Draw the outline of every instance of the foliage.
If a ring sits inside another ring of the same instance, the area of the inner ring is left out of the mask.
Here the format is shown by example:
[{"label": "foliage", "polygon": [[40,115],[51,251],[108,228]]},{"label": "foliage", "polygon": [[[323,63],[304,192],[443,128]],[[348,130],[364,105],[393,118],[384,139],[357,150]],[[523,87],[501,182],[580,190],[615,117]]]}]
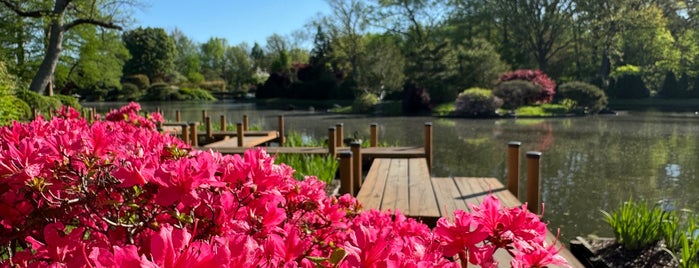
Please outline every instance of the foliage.
[{"label": "foliage", "polygon": [[8,71],[6,67],[4,62],[0,59],[0,96],[14,94],[16,87],[16,77],[10,73]]},{"label": "foliage", "polygon": [[78,99],[72,96],[63,95],[59,94],[55,94],[55,95],[51,97],[59,100],[62,105],[71,107],[77,110],[81,110],[83,108],[82,107],[79,102]]},{"label": "foliage", "polygon": [[445,103],[435,106],[432,110],[432,112],[437,115],[442,116],[446,116],[452,114],[455,110],[455,104],[453,103]]},{"label": "foliage", "polygon": [[607,95],[611,98],[630,99],[635,99],[646,98],[650,96],[650,91],[645,84],[642,79],[640,75],[628,74],[624,74],[616,76],[611,80]]},{"label": "foliage", "polygon": [[472,117],[483,117],[494,116],[497,109],[498,109],[502,106],[503,102],[500,98],[494,96],[492,90],[481,88],[469,88],[458,95],[455,102],[455,109],[454,113],[460,115]]},{"label": "foliage", "polygon": [[322,147],[328,144],[323,144],[323,143],[311,137],[304,134],[291,131],[293,132],[288,133],[286,139],[285,147]]},{"label": "foliage", "polygon": [[378,104],[379,100],[377,96],[375,94],[371,93],[364,93],[362,94],[356,98],[352,105],[352,111],[355,113],[364,113],[371,112],[374,108],[375,105]]},{"label": "foliage", "polygon": [[50,97],[41,95],[33,91],[27,90],[19,90],[16,92],[16,96],[27,104],[28,104],[31,109],[39,111],[42,115],[49,115],[51,110],[55,110],[59,109],[62,105],[61,101],[55,98]]},{"label": "foliage", "polygon": [[181,97],[180,101],[181,100],[196,100],[213,101],[217,100],[209,91],[204,89],[198,88],[189,88],[183,87],[178,90],[178,92]]},{"label": "foliage", "polygon": [[41,118],[29,123],[17,124],[0,129],[0,186],[5,190],[0,196],[0,243],[9,246],[0,248],[0,264],[22,266],[111,267],[144,266],[148,267],[211,266],[234,267],[361,267],[419,265],[430,267],[458,267],[454,260],[461,264],[494,265],[493,254],[500,249],[514,256],[510,265],[517,267],[541,267],[549,265],[567,265],[555,245],[545,245],[546,224],[524,207],[504,208],[496,197],[489,195],[471,212],[455,211],[453,221],[441,217],[434,230],[397,212],[361,211],[357,200],[348,195],[339,197],[329,196],[324,192],[324,183],[311,176],[299,181],[293,178],[294,169],[284,164],[278,164],[262,149],[247,150],[242,157],[192,149],[176,138],[156,131],[154,123],[163,121],[159,114],[152,114],[145,118],[138,115],[140,105],[133,103],[107,114],[105,120],[90,125],[73,109],[65,109],[48,122]]},{"label": "foliage", "polygon": [[142,96],[141,101],[152,101],[173,100],[177,100],[181,98],[178,95],[178,89],[174,86],[163,83],[153,83],[146,91],[145,95]]},{"label": "foliage", "polygon": [[540,93],[536,96],[532,96],[531,99],[527,99],[527,104],[538,104],[547,103],[551,102],[555,93],[556,83],[548,77],[545,73],[540,70],[527,70],[522,69],[502,74],[499,79],[499,83],[515,80],[523,80],[528,81],[541,89]]},{"label": "foliage", "polygon": [[404,87],[403,93],[402,110],[404,113],[411,114],[426,112],[431,110],[430,100],[430,96],[426,88],[419,87],[414,84],[409,84]]},{"label": "foliage", "polygon": [[682,97],[686,95],[687,87],[687,81],[685,77],[684,87],[681,87],[674,72],[670,71],[666,73],[660,92],[657,92],[659,96],[667,98],[675,98]]},{"label": "foliage", "polygon": [[167,76],[174,71],[174,65],[175,49],[174,42],[162,28],[145,28],[139,27],[139,28],[125,32],[122,37],[124,44],[129,51],[132,57],[124,64],[124,75],[144,74],[149,77],[150,82],[164,82]]},{"label": "foliage", "polygon": [[627,248],[632,250],[636,250],[644,248],[654,244],[663,238],[662,225],[667,223],[669,214],[658,207],[649,207],[646,203],[629,200],[623,204],[620,209],[611,213],[603,211],[605,219],[609,224],[613,230],[616,240]]},{"label": "foliage", "polygon": [[135,101],[140,99],[145,92],[145,90],[143,90],[136,85],[131,83],[123,83],[121,87],[116,89],[112,90],[107,97],[107,100],[112,101]]},{"label": "foliage", "polygon": [[205,81],[198,84],[197,84],[200,88],[213,92],[224,92],[226,89],[226,82],[223,80],[213,80],[209,81]]},{"label": "foliage", "polygon": [[8,125],[13,121],[23,121],[29,119],[31,116],[31,109],[27,103],[18,98],[13,95],[0,95],[0,126]]},{"label": "foliage", "polygon": [[135,74],[131,75],[128,75],[123,77],[121,82],[124,84],[128,83],[134,85],[139,89],[145,89],[149,88],[151,84],[149,79],[147,75],[143,74]]},{"label": "foliage", "polygon": [[503,107],[511,109],[515,109],[521,106],[535,104],[537,99],[541,96],[542,88],[529,81],[523,80],[509,80],[511,81],[500,82],[493,90],[493,94],[497,97],[503,100]]},{"label": "foliage", "polygon": [[628,65],[623,65],[616,68],[610,75],[611,77],[616,78],[623,77],[621,76],[628,75],[639,75],[641,74],[641,70],[638,66],[627,64]]},{"label": "foliage", "polygon": [[560,115],[567,113],[570,111],[569,107],[565,105],[561,104],[541,104],[543,105],[529,106],[522,106],[515,110],[515,114],[518,116],[529,117],[540,117]]},{"label": "foliage", "polygon": [[336,177],[336,173],[339,167],[339,161],[335,158],[329,156],[294,154],[280,154],[275,157],[275,162],[279,163],[283,163],[294,169],[294,178],[298,180],[303,180],[308,176],[314,176],[320,180],[328,184]]},{"label": "foliage", "polygon": [[607,97],[604,91],[593,85],[587,83],[575,81],[576,82],[570,82],[560,85],[558,91],[562,98],[573,100],[576,104],[574,108],[578,107],[587,112],[596,113],[605,108],[608,104]]}]

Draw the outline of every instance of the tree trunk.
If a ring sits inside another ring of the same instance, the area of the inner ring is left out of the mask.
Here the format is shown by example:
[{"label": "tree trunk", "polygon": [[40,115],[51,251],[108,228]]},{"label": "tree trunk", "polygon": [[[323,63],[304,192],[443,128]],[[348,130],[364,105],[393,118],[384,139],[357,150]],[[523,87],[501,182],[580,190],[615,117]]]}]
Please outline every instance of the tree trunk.
[{"label": "tree trunk", "polygon": [[52,74],[53,74],[57,65],[62,48],[62,44],[64,32],[61,18],[56,18],[51,22],[49,32],[49,41],[47,47],[46,53],[30,85],[30,89],[43,95],[52,78]]}]

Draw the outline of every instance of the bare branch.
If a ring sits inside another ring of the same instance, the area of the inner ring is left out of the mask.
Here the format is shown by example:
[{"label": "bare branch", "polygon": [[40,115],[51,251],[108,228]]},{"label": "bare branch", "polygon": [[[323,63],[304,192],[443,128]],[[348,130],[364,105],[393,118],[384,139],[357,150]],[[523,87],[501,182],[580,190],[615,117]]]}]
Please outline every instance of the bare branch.
[{"label": "bare branch", "polygon": [[102,28],[106,28],[120,30],[124,29],[120,26],[111,22],[108,22],[94,19],[90,18],[80,18],[82,19],[77,19],[68,23],[67,23],[63,26],[63,30],[66,31],[76,26],[83,24],[90,24],[102,27]]},{"label": "bare branch", "polygon": [[0,3],[4,4],[7,7],[18,15],[22,17],[28,17],[39,18],[51,13],[51,11],[49,10],[40,10],[26,11],[21,9],[15,2],[8,0],[0,0]]}]

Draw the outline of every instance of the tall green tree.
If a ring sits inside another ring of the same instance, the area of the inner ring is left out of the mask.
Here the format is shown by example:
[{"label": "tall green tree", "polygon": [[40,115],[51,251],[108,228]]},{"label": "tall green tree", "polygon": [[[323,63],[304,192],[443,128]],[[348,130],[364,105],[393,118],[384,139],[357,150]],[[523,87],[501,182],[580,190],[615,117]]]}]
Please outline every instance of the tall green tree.
[{"label": "tall green tree", "polygon": [[163,28],[140,28],[125,32],[122,38],[125,45],[132,57],[125,64],[123,69],[124,75],[143,74],[147,75],[152,82],[162,81],[166,81],[168,75],[174,72],[175,47],[174,42]]},{"label": "tall green tree", "polygon": [[36,0],[0,0],[1,4],[21,17],[36,19],[45,21],[47,38],[45,54],[30,85],[30,89],[39,93],[43,93],[51,81],[62,51],[64,34],[77,26],[85,24],[95,25],[99,27],[114,29],[121,29],[126,17],[124,6],[134,5],[135,1],[129,0],[56,0],[52,1]]},{"label": "tall green tree", "polygon": [[170,34],[171,39],[174,41],[176,54],[174,61],[175,65],[175,70],[186,77],[191,82],[201,82],[205,79],[201,73],[201,61],[199,51],[199,46],[179,29],[175,28]]},{"label": "tall green tree", "polygon": [[254,82],[253,76],[255,75],[255,68],[252,60],[247,53],[250,49],[246,43],[242,43],[235,46],[231,46],[226,49],[225,56],[226,71],[224,74],[224,79],[230,87],[235,90],[247,91],[247,87]]},{"label": "tall green tree", "polygon": [[200,52],[202,68],[202,72],[207,80],[216,80],[223,79],[223,75],[226,71],[225,58],[226,49],[228,48],[228,42],[225,38],[213,37],[200,46]]}]

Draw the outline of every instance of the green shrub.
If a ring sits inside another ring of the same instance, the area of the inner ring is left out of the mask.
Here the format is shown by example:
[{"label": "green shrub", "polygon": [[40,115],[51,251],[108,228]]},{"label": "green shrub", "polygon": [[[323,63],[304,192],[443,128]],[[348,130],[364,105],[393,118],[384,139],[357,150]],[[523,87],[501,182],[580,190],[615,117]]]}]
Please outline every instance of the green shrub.
[{"label": "green shrub", "polygon": [[499,83],[493,90],[493,94],[497,97],[503,100],[503,108],[515,109],[521,106],[526,105],[534,104],[542,93],[542,88],[529,81],[523,80],[512,80]]},{"label": "green shrub", "polygon": [[20,90],[16,92],[16,96],[27,104],[29,105],[30,109],[35,109],[45,115],[48,115],[50,110],[54,110],[59,109],[62,105],[61,101],[57,99],[46,96],[40,95],[34,91],[26,90]]},{"label": "green shrub", "polygon": [[0,95],[10,95],[14,93],[16,87],[16,83],[15,82],[16,78],[11,74],[8,71],[3,61],[0,61]]},{"label": "green shrub", "polygon": [[637,203],[630,200],[623,204],[621,208],[617,211],[610,213],[603,211],[604,217],[612,228],[617,242],[621,243],[625,248],[632,250],[639,250],[655,244],[663,238],[663,230],[669,216],[669,214],[658,207],[650,207],[644,203]]},{"label": "green shrub", "polygon": [[503,102],[501,99],[494,96],[492,91],[488,89],[478,88],[469,88],[458,95],[456,99],[454,109],[456,114],[465,116],[474,117],[492,116],[495,115],[495,111],[502,106]]},{"label": "green shrub", "polygon": [[433,108],[433,114],[435,114],[441,116],[446,116],[451,114],[455,112],[455,104],[453,103],[442,103],[444,104],[437,105],[437,106]]},{"label": "green shrub", "polygon": [[574,108],[578,108],[586,112],[597,113],[606,107],[608,103],[607,97],[603,90],[591,84],[576,81],[562,84],[558,90],[559,93],[563,98],[573,100],[576,104]]},{"label": "green shrub", "polygon": [[291,131],[293,132],[288,133],[286,138],[285,147],[323,147],[323,143],[317,140],[310,136],[304,135],[300,133]]},{"label": "green shrub", "polygon": [[72,96],[57,94],[55,94],[55,95],[51,97],[56,99],[60,101],[62,105],[71,107],[79,111],[83,108],[82,107],[79,102],[78,99]]},{"label": "green shrub", "polygon": [[188,100],[198,100],[213,101],[217,100],[210,92],[210,91],[198,88],[186,88],[184,87],[179,90],[180,95],[181,95]]},{"label": "green shrub", "polygon": [[379,101],[378,97],[375,94],[371,93],[367,93],[365,92],[355,99],[352,106],[352,111],[356,113],[365,113],[370,112],[372,111],[374,107]]},{"label": "green shrub", "polygon": [[163,83],[153,83],[147,90],[145,94],[141,99],[143,101],[152,101],[173,100],[179,100],[180,98],[177,88],[167,84]]},{"label": "green shrub", "polygon": [[122,78],[122,84],[132,84],[136,86],[140,89],[146,89],[150,87],[151,85],[150,81],[147,75],[141,74],[136,74],[132,75],[126,76]]},{"label": "green shrub", "polygon": [[221,92],[226,90],[226,82],[223,80],[215,80],[213,81],[205,81],[201,83],[199,83],[199,87],[210,91],[217,92]]},{"label": "green shrub", "polygon": [[140,88],[136,85],[131,83],[123,83],[121,89],[116,90],[114,98],[114,100],[123,101],[135,101],[141,98],[144,93],[144,90]]},{"label": "green shrub", "polygon": [[7,125],[13,121],[19,121],[28,120],[31,116],[31,109],[29,105],[25,102],[18,98],[12,95],[0,95],[0,125]]},{"label": "green shrub", "polygon": [[608,96],[612,98],[629,99],[645,98],[650,96],[650,91],[642,80],[640,69],[639,67],[631,65],[624,65],[615,69],[610,76],[612,77],[607,93]]},{"label": "green shrub", "polygon": [[424,112],[431,111],[430,100],[430,95],[427,88],[421,87],[413,84],[409,84],[404,87],[403,94],[402,109],[403,113],[411,114]]}]

